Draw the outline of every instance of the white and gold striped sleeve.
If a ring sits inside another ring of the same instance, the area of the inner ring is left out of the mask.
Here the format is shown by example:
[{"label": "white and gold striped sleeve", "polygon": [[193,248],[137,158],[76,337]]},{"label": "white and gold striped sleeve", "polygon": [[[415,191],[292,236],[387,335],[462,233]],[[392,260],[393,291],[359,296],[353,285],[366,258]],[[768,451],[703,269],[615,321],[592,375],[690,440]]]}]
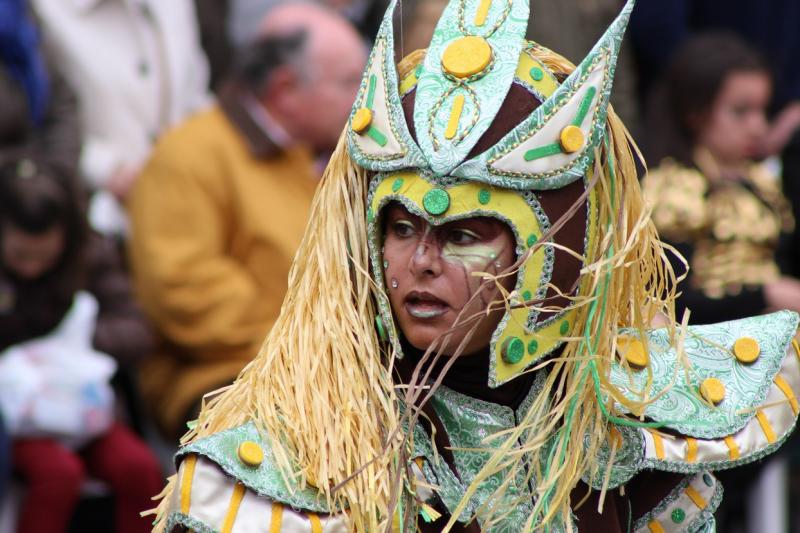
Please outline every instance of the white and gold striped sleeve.
[{"label": "white and gold striped sleeve", "polygon": [[657,507],[634,523],[633,528],[634,533],[677,533],[688,532],[713,531],[714,521],[713,513],[716,509],[722,497],[722,488],[716,478],[709,473],[705,472],[684,478]]},{"label": "white and gold striped sleeve", "polygon": [[166,532],[170,533],[189,530],[199,533],[347,533],[347,517],[341,514],[329,515],[299,511],[257,494],[223,471],[217,464],[199,454],[191,454],[184,457],[178,470],[176,488],[172,494],[169,506]]}]

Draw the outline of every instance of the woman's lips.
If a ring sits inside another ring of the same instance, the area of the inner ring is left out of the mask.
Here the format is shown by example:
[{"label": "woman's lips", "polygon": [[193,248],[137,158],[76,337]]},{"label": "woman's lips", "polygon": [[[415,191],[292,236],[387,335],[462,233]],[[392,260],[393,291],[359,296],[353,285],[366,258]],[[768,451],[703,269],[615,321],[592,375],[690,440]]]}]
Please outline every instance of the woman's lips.
[{"label": "woman's lips", "polygon": [[414,291],[406,296],[404,304],[407,312],[412,316],[419,319],[431,319],[440,317],[447,313],[449,306],[443,301],[428,293],[421,293]]}]

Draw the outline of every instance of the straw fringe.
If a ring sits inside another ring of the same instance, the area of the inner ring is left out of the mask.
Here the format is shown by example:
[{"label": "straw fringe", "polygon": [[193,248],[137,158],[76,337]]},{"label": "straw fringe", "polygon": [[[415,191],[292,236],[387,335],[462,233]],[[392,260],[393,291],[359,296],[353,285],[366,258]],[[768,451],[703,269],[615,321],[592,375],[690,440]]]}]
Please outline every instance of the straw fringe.
[{"label": "straw fringe", "polygon": [[[289,487],[315,486],[332,508],[349,508],[355,531],[378,531],[389,514],[388,506],[397,452],[389,442],[389,454],[384,453],[389,435],[395,431],[399,418],[396,397],[387,363],[389,356],[383,352],[374,330],[375,309],[374,284],[369,275],[366,221],[366,202],[368,178],[365,171],[355,166],[347,155],[344,135],[327,169],[312,208],[310,221],[290,274],[288,291],[279,317],[256,359],[245,368],[232,386],[206,403],[196,424],[182,439],[182,445],[254,421],[270,444],[278,466]],[[162,526],[167,497],[163,499],[156,518]],[[339,491],[332,488],[343,483]],[[364,467],[359,475],[350,477]]]}]

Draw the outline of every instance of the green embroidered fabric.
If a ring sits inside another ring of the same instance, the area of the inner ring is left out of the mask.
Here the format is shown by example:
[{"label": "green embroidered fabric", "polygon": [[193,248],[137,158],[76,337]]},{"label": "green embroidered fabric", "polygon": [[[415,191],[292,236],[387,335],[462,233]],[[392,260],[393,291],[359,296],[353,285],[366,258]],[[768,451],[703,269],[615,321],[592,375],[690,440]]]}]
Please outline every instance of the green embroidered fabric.
[{"label": "green embroidered fabric", "polygon": [[[312,512],[325,513],[331,512],[326,503],[315,489],[308,487],[304,489],[288,486],[275,464],[268,438],[260,433],[254,424],[251,422],[237,428],[218,433],[208,438],[197,441],[181,449],[176,457],[177,461],[189,454],[198,454],[209,459],[221,467],[226,473],[242,483],[249,489],[260,495],[293,508]],[[248,467],[238,459],[238,447],[245,441],[255,442],[260,445],[264,453],[263,461],[259,467]]]},{"label": "green embroidered fabric", "polygon": [[[645,446],[644,439],[639,429],[617,426],[621,439],[621,443],[613,457],[614,462],[609,475],[609,481],[607,487],[611,489],[624,485],[643,469]],[[607,440],[597,454],[596,461],[597,471],[592,475],[585,475],[583,481],[596,490],[602,490],[608,462],[611,458],[611,443]],[[589,436],[585,438],[587,442]]]},{"label": "green embroidered fabric", "polygon": [[[455,0],[448,3],[435,31],[426,56],[424,70],[418,82],[414,119],[419,145],[429,163],[429,168],[437,175],[447,175],[464,160],[493,122],[513,82],[523,46],[529,13],[528,0],[502,0],[492,2],[485,24],[477,27],[473,22],[483,0]],[[481,74],[467,80],[458,80],[445,74],[442,67],[442,57],[447,47],[456,40],[467,35],[483,36],[492,48],[494,62]],[[465,95],[462,117],[471,117],[471,127],[461,126],[462,134],[451,140],[446,139],[445,134],[452,107],[450,103],[456,95]]]},{"label": "green embroidered fabric", "polygon": [[[394,53],[394,32],[393,17],[399,0],[392,0],[388,8],[376,38],[376,45],[371,52],[359,92],[349,120],[347,130],[349,155],[358,166],[374,172],[389,172],[407,168],[425,168],[427,164],[425,158],[410,134],[404,115],[401,98],[398,89],[398,76]],[[377,156],[363,152],[355,141],[356,134],[350,126],[353,118],[361,107],[369,86],[370,72],[375,62],[379,63],[384,82],[384,91],[391,131],[403,147],[403,152],[387,156]],[[383,46],[377,46],[381,42]]]},{"label": "green embroidered fabric", "polygon": [[[530,392],[516,413],[512,409],[472,398],[442,386],[432,398],[432,405],[447,431],[459,476],[454,473],[440,455],[435,453],[430,438],[420,425],[415,428],[413,457],[424,457],[423,472],[428,480],[437,487],[436,494],[451,513],[460,502],[468,486],[483,467],[493,450],[503,439],[484,441],[498,432],[513,428],[536,397],[541,393],[546,377],[546,372],[539,372]],[[532,510],[533,498],[531,487],[526,484],[524,476],[519,476],[507,489],[502,502],[488,502],[489,498],[505,479],[505,474],[501,472],[493,476],[480,486],[458,519],[463,524],[476,515],[484,531],[495,533],[517,532]],[[482,517],[489,506],[497,506],[507,512],[499,523],[486,524]],[[554,533],[565,528],[554,526]]]},{"label": "green embroidered fabric", "polygon": [[[595,149],[603,144],[605,137],[605,123],[617,60],[625,30],[635,3],[634,0],[629,0],[620,14],[584,60],[556,91],[524,121],[493,147],[476,158],[465,162],[452,172],[454,176],[492,184],[500,187],[521,190],[543,190],[558,189],[582,178],[594,160]],[[563,167],[540,174],[505,173],[490,167],[493,162],[514,150],[544,127],[551,117],[576,94],[602,58],[607,58],[605,75],[601,87],[597,88],[600,95],[591,130],[591,137],[582,150],[580,157]]]},{"label": "green embroidered fabric", "polygon": [[[630,400],[641,400],[652,372],[652,385],[648,397],[665,392],[645,409],[645,416],[685,435],[697,438],[716,439],[730,435],[742,429],[755,414],[753,408],[763,404],[774,378],[779,371],[787,348],[790,344],[798,327],[798,314],[787,311],[713,325],[690,327],[683,346],[692,370],[685,372],[665,329],[649,332],[645,343],[649,350],[649,370],[631,371],[618,362],[612,365],[610,380]],[[754,338],[759,344],[761,353],[757,361],[748,365],[738,362],[732,352],[733,344],[742,337]],[[725,399],[718,406],[713,406],[700,397],[698,390],[703,380],[711,377],[719,379],[724,384],[726,391]],[[637,336],[636,331],[625,331],[628,335]],[[616,405],[620,411],[627,412],[622,405]]]}]

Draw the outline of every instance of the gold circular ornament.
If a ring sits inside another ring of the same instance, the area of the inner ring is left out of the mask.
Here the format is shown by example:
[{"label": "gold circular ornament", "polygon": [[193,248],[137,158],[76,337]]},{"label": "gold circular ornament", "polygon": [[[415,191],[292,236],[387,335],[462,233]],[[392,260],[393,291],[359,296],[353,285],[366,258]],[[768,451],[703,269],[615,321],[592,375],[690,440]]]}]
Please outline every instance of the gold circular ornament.
[{"label": "gold circular ornament", "polygon": [[582,130],[578,127],[573,125],[569,125],[562,130],[560,136],[560,143],[563,149],[567,153],[574,153],[580,150],[585,145],[585,136]]},{"label": "gold circular ornament", "polygon": [[623,337],[618,340],[618,349],[620,353],[625,359],[628,365],[636,369],[642,369],[647,367],[649,363],[649,357],[641,340],[627,337]]},{"label": "gold circular ornament", "polygon": [[257,467],[261,465],[264,459],[264,452],[260,445],[251,441],[245,441],[240,444],[237,451],[238,456],[242,463],[250,467]]},{"label": "gold circular ornament", "polygon": [[713,378],[707,378],[702,383],[700,387],[700,393],[706,400],[715,405],[719,404],[724,400],[726,392],[724,384],[719,379]]},{"label": "gold circular ornament", "polygon": [[735,356],[738,361],[744,364],[750,364],[756,361],[760,355],[760,347],[758,341],[749,337],[744,337],[737,340],[734,345],[733,351]]},{"label": "gold circular ornament", "polygon": [[442,67],[445,72],[459,79],[469,78],[482,72],[488,67],[492,60],[493,54],[491,46],[484,38],[476,36],[467,36],[459,39],[450,44],[446,49],[442,57]]},{"label": "gold circular ornament", "polygon": [[355,114],[352,120],[351,127],[356,133],[361,134],[368,130],[372,123],[373,119],[373,112],[369,109],[365,107],[361,107]]}]

